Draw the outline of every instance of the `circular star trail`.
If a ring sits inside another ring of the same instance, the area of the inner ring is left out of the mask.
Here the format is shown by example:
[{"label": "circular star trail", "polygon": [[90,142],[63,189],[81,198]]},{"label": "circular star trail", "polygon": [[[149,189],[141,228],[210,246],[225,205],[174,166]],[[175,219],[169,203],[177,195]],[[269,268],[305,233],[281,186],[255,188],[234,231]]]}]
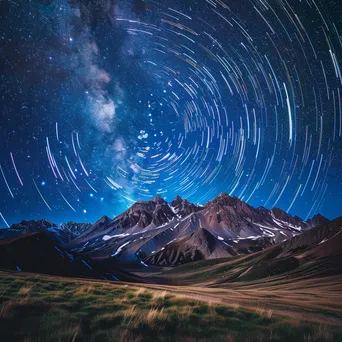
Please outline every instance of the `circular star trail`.
[{"label": "circular star trail", "polygon": [[204,203],[223,191],[254,206],[277,207],[306,219],[319,211],[331,218],[337,216],[341,207],[342,91],[341,59],[342,55],[342,13],[338,1],[268,1],[264,0],[236,1],[211,0],[165,1],[117,1],[87,2],[74,0],[3,2],[1,10],[1,135],[2,147],[0,156],[1,218],[6,225],[22,219],[46,217],[58,222],[69,220],[93,221],[103,214],[117,215],[138,199],[149,200],[158,194],[169,200],[178,195],[197,203]]}]

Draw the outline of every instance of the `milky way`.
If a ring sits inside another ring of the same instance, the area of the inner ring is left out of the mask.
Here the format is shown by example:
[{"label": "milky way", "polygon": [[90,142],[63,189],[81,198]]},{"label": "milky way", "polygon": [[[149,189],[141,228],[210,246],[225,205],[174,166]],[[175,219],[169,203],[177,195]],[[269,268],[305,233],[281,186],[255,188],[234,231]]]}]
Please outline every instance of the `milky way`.
[{"label": "milky way", "polygon": [[146,1],[106,1],[98,2],[70,0],[44,1],[4,1],[1,6],[1,94],[0,211],[4,226],[23,219],[46,217],[57,222],[69,220],[94,221],[103,214],[117,215],[138,199],[147,200],[159,194],[170,201],[176,194],[201,205],[223,191],[254,206],[278,207],[306,219],[319,211],[331,218],[341,214],[342,202],[341,188],[342,182],[342,78],[340,66],[342,55],[342,11],[339,1],[307,0],[303,1],[267,0],[234,1],[220,0]]}]

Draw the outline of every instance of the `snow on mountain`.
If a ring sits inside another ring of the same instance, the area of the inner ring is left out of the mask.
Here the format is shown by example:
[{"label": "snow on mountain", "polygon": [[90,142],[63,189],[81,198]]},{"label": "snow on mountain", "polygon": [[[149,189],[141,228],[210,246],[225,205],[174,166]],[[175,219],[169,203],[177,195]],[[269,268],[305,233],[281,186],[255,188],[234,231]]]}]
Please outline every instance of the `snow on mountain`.
[{"label": "snow on mountain", "polygon": [[[158,265],[173,265],[200,259],[206,259],[243,254],[248,254],[265,248],[270,245],[290,238],[310,229],[320,222],[328,220],[320,215],[306,222],[297,216],[292,216],[278,208],[268,209],[261,207],[255,208],[240,200],[225,193],[221,194],[201,207],[177,196],[170,204],[159,196],[149,201],[138,201],[127,210],[113,219],[106,217],[102,218],[66,246],[89,257],[104,260],[114,258],[128,262],[136,261]],[[199,246],[198,241],[202,241],[204,246]]]}]

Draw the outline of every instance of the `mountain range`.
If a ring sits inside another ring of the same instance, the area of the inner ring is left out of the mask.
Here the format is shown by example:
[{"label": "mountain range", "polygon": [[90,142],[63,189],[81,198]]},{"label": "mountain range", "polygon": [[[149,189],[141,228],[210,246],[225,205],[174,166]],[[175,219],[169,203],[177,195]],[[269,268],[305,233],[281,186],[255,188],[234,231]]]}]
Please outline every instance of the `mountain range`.
[{"label": "mountain range", "polygon": [[[191,203],[178,196],[169,203],[159,196],[149,201],[138,201],[123,213],[112,219],[105,215],[93,224],[69,222],[64,224],[57,225],[44,219],[36,221],[23,221],[8,228],[0,230],[0,238],[4,239],[0,245],[0,253],[4,246],[19,242],[24,243],[37,238],[43,239],[46,245],[51,245],[54,253],[59,249],[82,259],[100,266],[101,270],[96,275],[118,270],[153,266],[162,267],[171,267],[194,261],[215,259],[255,253],[312,230],[315,226],[328,225],[331,221],[319,214],[306,221],[297,216],[292,216],[278,208],[268,209],[261,207],[255,208],[237,198],[222,193],[202,206]],[[0,267],[8,267],[0,263]],[[18,264],[20,260],[13,262]]]},{"label": "mountain range", "polygon": [[159,196],[149,201],[138,201],[127,210],[113,219],[104,216],[83,233],[64,246],[90,258],[108,263],[120,260],[121,264],[139,262],[145,265],[168,266],[174,266],[195,260],[212,259],[243,254],[249,254],[263,249],[273,244],[295,236],[320,224],[330,221],[318,214],[306,222],[297,216],[292,216],[277,208],[270,210],[263,207],[254,208],[235,197],[231,197],[225,193],[221,194],[203,206],[196,205],[178,196],[172,202],[168,203]]}]

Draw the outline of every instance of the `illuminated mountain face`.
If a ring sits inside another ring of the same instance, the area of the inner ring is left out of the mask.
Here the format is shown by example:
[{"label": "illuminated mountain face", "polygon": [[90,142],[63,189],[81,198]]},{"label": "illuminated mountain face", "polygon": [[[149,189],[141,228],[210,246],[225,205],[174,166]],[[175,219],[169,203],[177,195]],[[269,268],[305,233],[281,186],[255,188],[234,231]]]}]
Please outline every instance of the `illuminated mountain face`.
[{"label": "illuminated mountain face", "polygon": [[111,264],[117,261],[148,264],[163,266],[174,266],[192,261],[204,259],[213,259],[251,253],[261,250],[275,243],[294,237],[320,224],[326,224],[330,221],[319,214],[307,221],[292,216],[277,208],[269,210],[262,207],[254,208],[235,197],[230,197],[227,193],[222,193],[202,207],[192,204],[178,196],[169,204],[159,196],[149,201],[140,201],[134,204],[126,211],[111,220],[107,217],[103,217],[69,243],[63,246],[83,255]]},{"label": "illuminated mountain face", "polygon": [[[307,219],[319,211],[330,218],[337,216],[341,201],[342,100],[340,60],[341,56],[341,9],[338,3],[292,3],[255,1],[175,1],[171,2],[125,1],[81,2],[63,0],[59,1],[11,2],[1,5],[2,25],[0,63],[2,70],[0,105],[3,109],[0,118],[2,145],[0,162],[1,218],[8,225],[21,220],[45,217],[54,222],[74,221],[93,222],[104,213],[111,217],[122,212],[139,199],[148,200],[159,194],[169,201],[178,194],[194,203],[203,204],[223,190],[250,205],[262,205],[266,208],[278,207]],[[150,222],[150,217],[139,217],[141,227]],[[187,214],[197,207],[185,207],[181,209]],[[158,226],[164,217],[152,218]],[[170,207],[165,214],[168,219],[173,215]],[[134,216],[127,219],[132,224],[137,220]],[[220,215],[213,220],[226,220]]]},{"label": "illuminated mountain face", "polygon": [[290,239],[312,229],[317,226],[327,225],[331,222],[321,215],[317,215],[305,222],[297,216],[292,216],[277,208],[268,210],[263,207],[254,208],[235,197],[231,197],[224,192],[202,206],[197,206],[178,196],[169,204],[160,195],[149,201],[139,201],[114,219],[104,216],[93,224],[86,224],[70,222],[58,226],[46,220],[32,221],[25,221],[12,225],[10,229],[2,230],[1,238],[30,235],[41,232],[45,237],[53,240],[57,245],[87,258],[98,261],[110,268],[117,265],[122,268],[128,265],[136,267],[141,265],[174,266],[197,260],[208,259],[214,259],[258,252],[276,243]]}]

